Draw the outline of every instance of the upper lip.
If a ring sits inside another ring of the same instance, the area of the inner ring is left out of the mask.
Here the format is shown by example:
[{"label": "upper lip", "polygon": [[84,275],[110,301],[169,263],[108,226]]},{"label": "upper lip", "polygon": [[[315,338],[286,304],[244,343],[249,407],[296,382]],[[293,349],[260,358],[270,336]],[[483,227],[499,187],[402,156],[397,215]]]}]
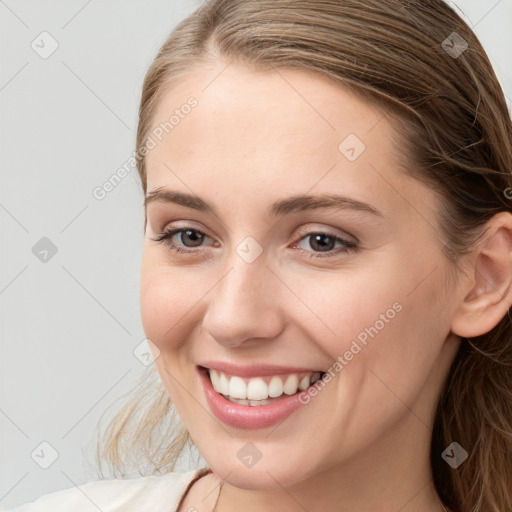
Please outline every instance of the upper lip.
[{"label": "upper lip", "polygon": [[222,361],[206,361],[198,365],[210,369],[218,370],[228,375],[234,375],[247,378],[261,376],[299,373],[310,372],[318,372],[323,373],[323,371],[310,368],[300,367],[289,367],[278,365],[271,365],[262,363],[249,365],[238,364]]}]

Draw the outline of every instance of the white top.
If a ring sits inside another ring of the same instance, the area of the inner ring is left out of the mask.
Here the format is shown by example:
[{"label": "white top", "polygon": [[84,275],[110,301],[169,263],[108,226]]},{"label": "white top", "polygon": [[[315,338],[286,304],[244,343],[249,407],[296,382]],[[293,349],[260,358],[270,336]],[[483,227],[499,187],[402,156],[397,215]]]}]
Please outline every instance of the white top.
[{"label": "white top", "polygon": [[180,501],[194,481],[208,472],[208,467],[183,473],[173,472],[160,476],[151,476],[128,479],[95,480],[75,487],[53,492],[42,496],[32,502],[16,507],[7,512],[96,512],[100,511],[105,512],[176,512]]}]

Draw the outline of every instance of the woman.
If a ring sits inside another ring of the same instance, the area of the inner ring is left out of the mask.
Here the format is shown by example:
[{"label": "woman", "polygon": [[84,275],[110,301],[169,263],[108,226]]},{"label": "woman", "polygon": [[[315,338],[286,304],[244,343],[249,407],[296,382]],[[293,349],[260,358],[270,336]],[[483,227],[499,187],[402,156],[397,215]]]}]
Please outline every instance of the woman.
[{"label": "woman", "polygon": [[[159,476],[98,482],[54,493],[16,510],[134,510],[213,511],[252,510],[483,512],[512,510],[512,329],[508,312],[512,297],[512,217],[509,197],[512,185],[512,127],[504,96],[485,52],[469,27],[443,1],[315,0],[210,0],[177,26],[150,67],[144,83],[137,138],[138,165],[145,197],[145,237],[141,281],[141,314],[160,382],[148,381],[139,398],[127,405],[110,425],[99,456],[122,472],[138,454]],[[197,447],[207,466],[184,474],[172,471],[190,440]]]}]

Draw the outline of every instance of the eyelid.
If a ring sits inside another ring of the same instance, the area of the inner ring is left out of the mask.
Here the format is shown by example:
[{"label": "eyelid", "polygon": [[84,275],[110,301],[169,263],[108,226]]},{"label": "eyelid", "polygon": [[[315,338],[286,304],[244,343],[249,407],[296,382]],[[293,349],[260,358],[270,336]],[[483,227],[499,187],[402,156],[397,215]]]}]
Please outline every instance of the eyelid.
[{"label": "eyelid", "polygon": [[[149,237],[154,241],[161,242],[167,240],[171,240],[176,234],[185,232],[186,230],[194,231],[204,236],[205,239],[209,239],[216,243],[214,239],[207,234],[204,230],[197,228],[191,225],[184,226],[167,226],[154,235],[156,237]],[[184,250],[196,251],[201,249],[206,246],[199,246],[196,248],[189,248],[184,245]]]},{"label": "eyelid", "polygon": [[349,233],[329,227],[318,227],[318,229],[313,228],[310,226],[301,226],[296,232],[295,237],[300,237],[301,239],[305,236],[310,235],[316,233],[320,233],[325,234],[331,236],[335,238],[340,238],[348,242],[352,242],[356,244],[360,244],[359,239],[355,236]]},{"label": "eyelid", "polygon": [[193,221],[185,221],[187,220],[179,221],[180,220],[166,223],[162,229],[158,230],[157,234],[166,233],[166,232],[183,230],[184,231],[189,230],[193,230],[203,234],[209,238],[213,240],[213,237],[209,235],[209,231],[200,224]]}]

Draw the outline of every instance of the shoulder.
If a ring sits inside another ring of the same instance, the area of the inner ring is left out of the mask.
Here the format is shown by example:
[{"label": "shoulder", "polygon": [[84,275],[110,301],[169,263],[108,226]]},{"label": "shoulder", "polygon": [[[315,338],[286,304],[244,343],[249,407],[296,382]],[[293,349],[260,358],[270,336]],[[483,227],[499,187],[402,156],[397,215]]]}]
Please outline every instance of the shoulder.
[{"label": "shoulder", "polygon": [[183,473],[173,472],[160,476],[151,476],[129,479],[96,480],[75,487],[53,492],[42,496],[32,502],[24,504],[5,512],[68,512],[72,510],[76,512],[109,512],[154,511],[156,506],[161,505],[170,511],[174,509],[190,483],[198,476],[205,473],[206,468]]}]

